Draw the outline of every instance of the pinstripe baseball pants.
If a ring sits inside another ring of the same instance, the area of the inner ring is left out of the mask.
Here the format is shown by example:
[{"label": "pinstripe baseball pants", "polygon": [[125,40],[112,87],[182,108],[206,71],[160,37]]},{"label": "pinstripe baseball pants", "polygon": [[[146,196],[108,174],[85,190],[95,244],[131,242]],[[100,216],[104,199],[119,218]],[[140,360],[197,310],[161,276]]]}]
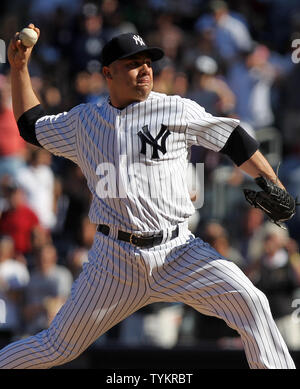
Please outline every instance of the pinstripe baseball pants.
[{"label": "pinstripe baseball pants", "polygon": [[182,302],[189,305],[201,313],[222,319],[232,328],[238,331],[241,337],[249,366],[254,369],[291,369],[296,368],[284,341],[277,328],[272,317],[267,299],[263,293],[257,289],[236,265],[222,257],[206,243],[192,235],[184,224],[177,239],[170,240],[150,249],[140,249],[125,242],[118,241],[112,236],[107,236],[97,233],[92,247],[89,253],[89,262],[85,263],[81,273],[72,286],[70,297],[55,317],[49,328],[37,334],[10,344],[0,351],[0,368],[12,369],[17,368],[25,369],[48,368],[66,363],[76,358],[99,337],[116,324],[147,304],[155,302]]}]

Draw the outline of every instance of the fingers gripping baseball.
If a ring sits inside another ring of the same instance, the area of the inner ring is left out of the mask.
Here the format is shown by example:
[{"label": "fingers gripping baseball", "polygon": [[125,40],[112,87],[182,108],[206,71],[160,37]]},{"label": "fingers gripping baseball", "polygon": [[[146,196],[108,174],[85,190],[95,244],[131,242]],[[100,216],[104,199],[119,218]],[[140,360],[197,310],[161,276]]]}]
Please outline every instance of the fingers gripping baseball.
[{"label": "fingers gripping baseball", "polygon": [[[17,32],[11,40],[8,49],[8,59],[12,69],[17,69],[19,70],[26,66],[27,66],[33,47],[35,43],[31,46],[25,46],[20,38],[20,32]],[[34,30],[37,35],[37,40],[40,35],[40,30],[31,23],[26,28]],[[29,45],[28,39],[23,42]],[[35,34],[32,34],[33,39]]]}]

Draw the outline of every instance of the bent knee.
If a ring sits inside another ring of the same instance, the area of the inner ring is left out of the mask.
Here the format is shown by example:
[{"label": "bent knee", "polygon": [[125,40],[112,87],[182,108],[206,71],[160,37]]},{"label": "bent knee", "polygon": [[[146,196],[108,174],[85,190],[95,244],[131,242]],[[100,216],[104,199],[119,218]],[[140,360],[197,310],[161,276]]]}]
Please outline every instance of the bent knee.
[{"label": "bent knee", "polygon": [[68,342],[60,337],[56,337],[49,329],[43,331],[36,336],[38,342],[41,346],[40,361],[42,363],[43,367],[48,368],[53,366],[57,366],[71,361],[77,357],[81,353],[76,343]]},{"label": "bent knee", "polygon": [[247,308],[245,311],[251,310],[252,314],[261,314],[261,312],[264,312],[268,314],[270,313],[270,308],[268,300],[265,294],[259,289],[254,286],[251,287],[247,287],[240,290],[238,292],[239,297],[237,299],[241,305],[241,307],[246,306]]}]

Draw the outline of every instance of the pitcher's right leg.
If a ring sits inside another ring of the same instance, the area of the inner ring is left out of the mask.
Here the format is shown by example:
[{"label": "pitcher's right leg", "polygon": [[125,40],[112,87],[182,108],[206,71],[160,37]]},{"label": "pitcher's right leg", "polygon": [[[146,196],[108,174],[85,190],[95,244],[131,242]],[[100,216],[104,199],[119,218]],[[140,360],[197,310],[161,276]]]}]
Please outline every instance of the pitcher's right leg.
[{"label": "pitcher's right leg", "polygon": [[[0,351],[0,369],[43,369],[67,363],[78,356],[101,335],[116,324],[146,304],[148,299],[145,284],[143,280],[143,269],[134,259],[131,254],[119,247],[109,247],[104,243],[99,243],[96,252],[101,254],[99,261],[85,264],[82,272],[73,285],[70,297],[60,310],[48,329],[37,334],[10,344]],[[113,257],[118,252],[119,258]],[[95,251],[90,254],[95,256]]]}]

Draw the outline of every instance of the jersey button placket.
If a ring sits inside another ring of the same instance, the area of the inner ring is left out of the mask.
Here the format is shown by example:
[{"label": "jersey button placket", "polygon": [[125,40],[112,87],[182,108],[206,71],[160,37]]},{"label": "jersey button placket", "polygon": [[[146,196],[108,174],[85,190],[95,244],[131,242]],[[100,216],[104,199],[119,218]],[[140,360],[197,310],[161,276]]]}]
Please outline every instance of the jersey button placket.
[{"label": "jersey button placket", "polygon": [[124,185],[123,178],[124,174],[123,170],[124,162],[124,149],[123,151],[124,146],[123,129],[123,124],[121,118],[121,113],[122,112],[118,111],[115,121],[116,138],[115,147],[115,161],[116,175],[118,191],[117,194],[118,197],[122,197],[127,193],[125,192],[124,191]]},{"label": "jersey button placket", "polygon": [[127,196],[128,184],[128,165],[130,156],[127,147],[128,138],[125,138],[129,135],[126,132],[126,117],[125,110],[120,112],[118,123],[118,134],[117,132],[119,149],[118,148],[119,156],[119,172],[120,188],[120,192],[122,196]]}]

